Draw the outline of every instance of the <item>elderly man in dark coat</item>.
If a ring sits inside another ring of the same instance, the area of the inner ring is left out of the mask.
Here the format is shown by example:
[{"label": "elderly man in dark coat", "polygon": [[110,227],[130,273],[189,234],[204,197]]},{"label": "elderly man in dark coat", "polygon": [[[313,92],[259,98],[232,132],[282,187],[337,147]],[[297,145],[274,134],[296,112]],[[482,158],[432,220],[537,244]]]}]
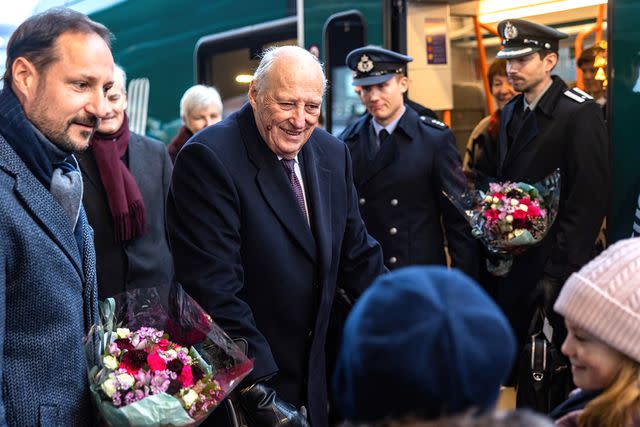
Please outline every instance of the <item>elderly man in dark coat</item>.
[{"label": "elderly man in dark coat", "polygon": [[254,371],[244,384],[240,400],[250,419],[249,425],[297,426],[309,423],[293,407],[306,406],[311,426],[327,426],[327,390],[324,347],[329,316],[337,282],[356,297],[385,269],[380,245],[368,235],[358,210],[348,149],[343,143],[317,127],[325,84],[323,69],[311,54],[295,45],[268,50],[261,61],[249,90],[249,103],[225,120],[199,133],[183,148],[175,166],[168,202],[168,230],[175,261],[177,278],[233,339],[247,341],[249,356],[255,359]]},{"label": "elderly man in dark coat", "polygon": [[97,318],[97,293],[93,236],[82,205],[82,180],[73,153],[86,149],[93,132],[107,111],[105,94],[112,84],[114,64],[110,50],[110,33],[106,28],[71,10],[57,8],[32,17],[18,27],[8,42],[4,88],[0,94],[0,238],[0,379],[2,383],[0,398],[0,426],[90,426],[93,422],[83,337]]},{"label": "elderly man in dark coat", "polygon": [[167,292],[173,279],[173,267],[165,230],[165,203],[172,171],[172,163],[164,143],[129,131],[127,113],[126,73],[117,65],[114,74],[114,85],[107,94],[109,110],[106,118],[102,120],[90,144],[90,148],[78,156],[83,176],[84,188],[83,199],[90,225],[94,228],[99,290],[100,300],[130,289],[145,287],[157,287],[161,293]]}]

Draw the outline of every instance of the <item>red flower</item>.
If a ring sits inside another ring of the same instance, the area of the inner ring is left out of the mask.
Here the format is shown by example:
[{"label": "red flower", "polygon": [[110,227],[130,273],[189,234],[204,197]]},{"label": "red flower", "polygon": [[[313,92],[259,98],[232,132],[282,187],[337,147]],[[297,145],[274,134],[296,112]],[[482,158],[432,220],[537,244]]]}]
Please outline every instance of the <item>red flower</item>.
[{"label": "red flower", "polygon": [[495,192],[492,196],[493,197],[495,197],[499,199],[500,200],[501,200],[505,197],[504,196],[503,194],[499,192]]},{"label": "red flower", "polygon": [[520,204],[525,204],[523,205],[531,206],[532,204],[531,199],[529,197],[525,197],[520,200]]},{"label": "red flower", "polygon": [[520,209],[518,209],[514,211],[512,215],[515,221],[516,220],[522,220],[526,219],[528,213]]},{"label": "red flower", "polygon": [[160,349],[164,351],[165,349],[166,351],[170,344],[169,341],[167,339],[160,339],[157,344]]},{"label": "red flower", "polygon": [[532,205],[530,206],[529,207],[528,212],[530,216],[536,218],[541,216],[541,213],[539,208],[533,205]]},{"label": "red flower", "polygon": [[183,387],[187,387],[193,385],[193,375],[192,370],[190,365],[187,365],[182,368],[182,372],[178,378],[178,380],[182,383]]},{"label": "red flower", "polygon": [[129,339],[130,338],[119,338],[114,341],[120,350],[133,350],[134,348]]},{"label": "red flower", "polygon": [[147,358],[147,353],[143,350],[128,350],[123,356],[120,362],[119,368],[126,369],[129,373],[133,374],[137,373],[139,369],[143,367],[144,363]]},{"label": "red flower", "polygon": [[149,354],[147,357],[147,362],[149,366],[149,367],[152,371],[165,370],[167,366],[166,362],[161,356],[154,352],[154,353]]}]

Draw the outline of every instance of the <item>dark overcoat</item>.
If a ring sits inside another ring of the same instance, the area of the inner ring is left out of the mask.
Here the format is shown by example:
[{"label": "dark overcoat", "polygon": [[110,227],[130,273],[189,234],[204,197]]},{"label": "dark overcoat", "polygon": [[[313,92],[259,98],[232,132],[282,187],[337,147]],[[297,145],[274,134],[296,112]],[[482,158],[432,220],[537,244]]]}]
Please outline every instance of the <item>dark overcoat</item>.
[{"label": "dark overcoat", "polygon": [[384,252],[386,266],[391,269],[416,264],[437,264],[446,265],[444,246],[443,224],[453,265],[471,275],[476,276],[477,264],[476,241],[471,237],[469,225],[462,215],[444,195],[443,190],[453,196],[465,191],[465,179],[453,134],[443,123],[429,117],[423,119],[413,110],[407,107],[396,128],[378,151],[371,124],[372,116],[368,113],[344,131],[340,138],[346,142],[352,156],[354,180],[358,194],[360,211],[370,234],[380,242]]},{"label": "dark overcoat", "polygon": [[100,299],[113,296],[117,293],[136,288],[157,287],[168,290],[173,278],[173,264],[166,237],[165,223],[166,197],[168,193],[172,170],[172,163],[165,145],[159,141],[132,133],[126,155],[128,167],[138,186],[145,206],[147,231],[143,235],[126,242],[117,242],[114,238],[114,225],[105,190],[97,166],[95,158],[90,149],[77,156],[81,167],[84,187],[83,202],[90,223],[94,229],[97,261],[97,273]]},{"label": "dark overcoat", "polygon": [[561,284],[573,273],[590,260],[594,253],[594,245],[609,204],[611,187],[610,150],[605,124],[599,105],[577,92],[568,90],[565,84],[559,77],[553,76],[553,83],[540,100],[532,114],[526,117],[514,139],[509,143],[508,130],[516,108],[523,108],[523,94],[517,96],[503,109],[499,145],[499,162],[489,174],[503,181],[535,183],[545,178],[558,168],[561,172],[561,191],[558,215],[552,229],[539,246],[531,248],[515,258],[512,270],[505,278],[488,277],[488,288],[513,325],[521,345],[527,334],[527,330],[535,308],[536,284],[546,275]]},{"label": "dark overcoat", "polygon": [[299,154],[311,226],[300,212],[291,186],[282,164],[259,135],[251,106],[246,103],[243,108],[215,126],[209,127],[194,136],[183,148],[177,158],[167,204],[167,225],[178,280],[232,338],[245,338],[248,342],[248,353],[255,361],[254,369],[246,384],[269,379],[266,385],[275,388],[281,398],[297,406],[307,405],[312,425],[322,427],[327,425],[327,389],[325,369],[325,339],[336,283],[358,296],[384,268],[381,247],[367,233],[358,210],[348,149],[344,144],[321,129],[315,129]]},{"label": "dark overcoat", "polygon": [[82,227],[81,249],[65,211],[0,134],[0,245],[0,377],[3,392],[0,396],[0,426],[91,426],[95,416],[92,411],[83,338],[97,318],[97,294],[93,234],[83,209],[80,210],[77,227]]}]

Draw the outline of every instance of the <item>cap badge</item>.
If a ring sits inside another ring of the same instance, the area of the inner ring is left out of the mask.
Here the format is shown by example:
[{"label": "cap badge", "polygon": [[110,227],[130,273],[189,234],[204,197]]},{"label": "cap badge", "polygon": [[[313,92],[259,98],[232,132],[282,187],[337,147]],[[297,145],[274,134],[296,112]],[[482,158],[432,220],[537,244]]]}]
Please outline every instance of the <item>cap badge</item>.
[{"label": "cap badge", "polygon": [[366,73],[372,70],[374,66],[374,64],[369,57],[365,54],[363,54],[360,59],[360,60],[357,65],[358,72],[359,71],[363,73]]},{"label": "cap badge", "polygon": [[504,33],[504,38],[508,40],[517,38],[518,34],[518,30],[517,29],[514,25],[509,22],[507,22],[505,26]]}]

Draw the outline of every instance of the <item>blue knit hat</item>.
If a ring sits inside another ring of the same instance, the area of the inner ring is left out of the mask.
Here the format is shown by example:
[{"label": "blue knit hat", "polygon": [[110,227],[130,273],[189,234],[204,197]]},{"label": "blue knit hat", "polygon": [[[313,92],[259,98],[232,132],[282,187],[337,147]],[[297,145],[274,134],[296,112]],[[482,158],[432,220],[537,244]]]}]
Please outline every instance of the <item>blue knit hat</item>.
[{"label": "blue knit hat", "polygon": [[443,415],[459,413],[471,408],[482,410],[492,408],[497,399],[500,386],[510,372],[515,355],[516,341],[507,320],[499,308],[474,281],[459,271],[437,266],[404,268],[379,277],[357,302],[347,320],[333,383],[336,402],[341,413],[352,422],[368,422],[411,415],[432,419]]}]

